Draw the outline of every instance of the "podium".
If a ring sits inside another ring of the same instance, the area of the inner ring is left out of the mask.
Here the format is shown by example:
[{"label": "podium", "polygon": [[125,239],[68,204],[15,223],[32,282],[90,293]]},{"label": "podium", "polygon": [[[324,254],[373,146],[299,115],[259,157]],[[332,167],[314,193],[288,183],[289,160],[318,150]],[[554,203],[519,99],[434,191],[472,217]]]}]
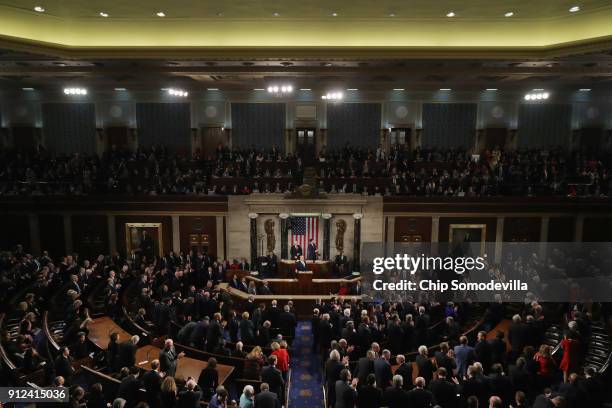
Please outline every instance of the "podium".
[{"label": "podium", "polygon": [[[321,261],[306,261],[306,265],[308,270],[312,272],[312,278],[316,279],[325,278],[332,278],[333,265],[334,266],[332,261]],[[278,262],[278,278],[296,278],[295,269],[295,261],[291,260],[282,260]]]}]

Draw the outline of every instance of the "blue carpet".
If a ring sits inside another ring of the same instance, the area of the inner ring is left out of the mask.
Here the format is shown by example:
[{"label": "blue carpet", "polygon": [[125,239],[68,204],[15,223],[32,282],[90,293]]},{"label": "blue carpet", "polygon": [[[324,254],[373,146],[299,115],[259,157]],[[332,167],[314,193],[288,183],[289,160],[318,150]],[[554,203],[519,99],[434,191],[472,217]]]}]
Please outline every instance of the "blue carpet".
[{"label": "blue carpet", "polygon": [[320,361],[317,355],[312,352],[312,340],[311,322],[301,321],[297,325],[295,338],[292,345],[291,368],[291,383],[289,393],[289,408],[318,408],[324,406],[322,383],[322,378],[320,368]]}]

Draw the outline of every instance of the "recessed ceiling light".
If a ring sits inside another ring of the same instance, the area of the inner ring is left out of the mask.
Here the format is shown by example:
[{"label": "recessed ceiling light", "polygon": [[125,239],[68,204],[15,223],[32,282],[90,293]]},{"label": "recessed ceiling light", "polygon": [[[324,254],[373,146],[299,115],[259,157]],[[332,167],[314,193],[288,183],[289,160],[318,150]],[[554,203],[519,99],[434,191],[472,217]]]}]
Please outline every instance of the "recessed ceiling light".
[{"label": "recessed ceiling light", "polygon": [[300,88],[300,91],[311,91],[311,88]]},{"label": "recessed ceiling light", "polygon": [[569,12],[574,13],[580,11],[581,9],[580,7],[576,5],[577,6],[572,6],[569,10]]},{"label": "recessed ceiling light", "polygon": [[45,12],[45,8],[41,6],[35,6],[34,9],[37,12]]},{"label": "recessed ceiling light", "polygon": [[397,15],[393,12],[390,12],[388,16],[390,17],[394,17]]},{"label": "recessed ceiling light", "polygon": [[447,12],[446,17],[447,17],[451,18],[456,16],[455,12],[452,11],[448,13]]},{"label": "recessed ceiling light", "polygon": [[116,91],[126,91],[126,88],[122,87],[118,87],[113,89]]},{"label": "recessed ceiling light", "polygon": [[109,17],[109,14],[105,12],[100,12],[99,14],[100,16],[105,18]]},{"label": "recessed ceiling light", "polygon": [[25,87],[21,89],[24,91],[34,91],[34,88],[30,87]]},{"label": "recessed ceiling light", "polygon": [[450,91],[453,89],[449,88],[441,88],[438,90],[443,91]]},{"label": "recessed ceiling light", "polygon": [[395,88],[392,90],[397,91],[403,91],[406,89],[402,88]]},{"label": "recessed ceiling light", "polygon": [[499,89],[495,88],[487,88],[486,91],[496,91]]},{"label": "recessed ceiling light", "polygon": [[275,13],[274,11],[273,16],[276,17],[280,16],[280,13],[276,12]]},{"label": "recessed ceiling light", "polygon": [[336,17],[338,16],[338,13],[337,12],[333,12],[332,11],[331,16]]},{"label": "recessed ceiling light", "polygon": [[217,91],[220,89],[216,88],[207,88],[208,91]]},{"label": "recessed ceiling light", "polygon": [[578,90],[581,92],[589,92],[592,90],[589,88],[582,88]]},{"label": "recessed ceiling light", "polygon": [[514,14],[514,12],[510,11],[508,12],[507,12],[503,15],[506,17],[512,17]]},{"label": "recessed ceiling light", "polygon": [[257,91],[263,91],[266,89],[262,88],[255,88],[252,90]]},{"label": "recessed ceiling light", "polygon": [[155,14],[159,17],[164,17],[167,15],[162,11],[160,11]]},{"label": "recessed ceiling light", "polygon": [[223,16],[223,12],[218,12],[217,11],[216,16],[221,17]]},{"label": "recessed ceiling light", "polygon": [[349,91],[356,91],[359,89],[355,88],[349,88],[345,90]]},{"label": "recessed ceiling light", "polygon": [[544,91],[544,89],[540,88],[536,88],[534,89],[532,90],[537,92],[540,91]]}]

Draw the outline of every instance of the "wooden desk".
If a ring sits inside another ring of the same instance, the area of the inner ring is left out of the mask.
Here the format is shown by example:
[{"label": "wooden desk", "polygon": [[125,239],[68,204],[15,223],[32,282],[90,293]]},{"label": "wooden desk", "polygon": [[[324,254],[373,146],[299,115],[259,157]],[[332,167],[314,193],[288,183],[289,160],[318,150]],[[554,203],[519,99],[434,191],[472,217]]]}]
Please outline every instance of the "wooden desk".
[{"label": "wooden desk", "polygon": [[[208,366],[206,361],[190,358],[186,356],[178,360],[176,373],[176,377],[182,377],[185,379],[192,377],[197,381],[202,370]],[[157,359],[158,359],[161,349],[152,345],[148,345],[138,349],[136,353],[136,365],[140,368],[147,370],[151,370],[151,361]],[[234,367],[227,365],[217,364],[217,370],[219,374],[219,383],[223,384],[234,370]]]},{"label": "wooden desk", "polygon": [[127,332],[118,325],[109,317],[104,317],[95,319],[88,325],[89,331],[88,338],[98,347],[102,350],[106,350],[110,341],[110,334],[114,332],[118,333],[119,336],[118,341],[120,343],[127,340],[131,337],[131,334]]},{"label": "wooden desk", "polygon": [[[333,261],[324,261],[318,260],[316,261],[306,261],[306,265],[309,270],[313,272],[313,278],[327,278],[331,277],[333,269]],[[295,277],[295,261],[291,260],[280,260],[278,263],[278,278]]]}]

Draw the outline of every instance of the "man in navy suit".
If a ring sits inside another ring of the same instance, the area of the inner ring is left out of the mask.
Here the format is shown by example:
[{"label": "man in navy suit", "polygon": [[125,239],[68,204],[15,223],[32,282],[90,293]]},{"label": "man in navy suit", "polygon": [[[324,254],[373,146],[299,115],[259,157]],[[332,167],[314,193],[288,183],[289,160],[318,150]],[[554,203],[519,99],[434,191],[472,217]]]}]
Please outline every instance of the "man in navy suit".
[{"label": "man in navy suit", "polygon": [[312,261],[316,261],[317,259],[318,253],[318,249],[316,244],[312,238],[311,238],[309,242],[309,243],[307,251],[307,259]]},{"label": "man in navy suit", "polygon": [[301,246],[299,245],[297,241],[296,240],[290,250],[290,255],[292,260],[297,260],[303,255],[303,251]]},{"label": "man in navy suit", "polygon": [[296,262],[296,269],[298,272],[303,271],[308,271],[308,269],[304,260],[304,257],[300,255],[299,259]]}]

